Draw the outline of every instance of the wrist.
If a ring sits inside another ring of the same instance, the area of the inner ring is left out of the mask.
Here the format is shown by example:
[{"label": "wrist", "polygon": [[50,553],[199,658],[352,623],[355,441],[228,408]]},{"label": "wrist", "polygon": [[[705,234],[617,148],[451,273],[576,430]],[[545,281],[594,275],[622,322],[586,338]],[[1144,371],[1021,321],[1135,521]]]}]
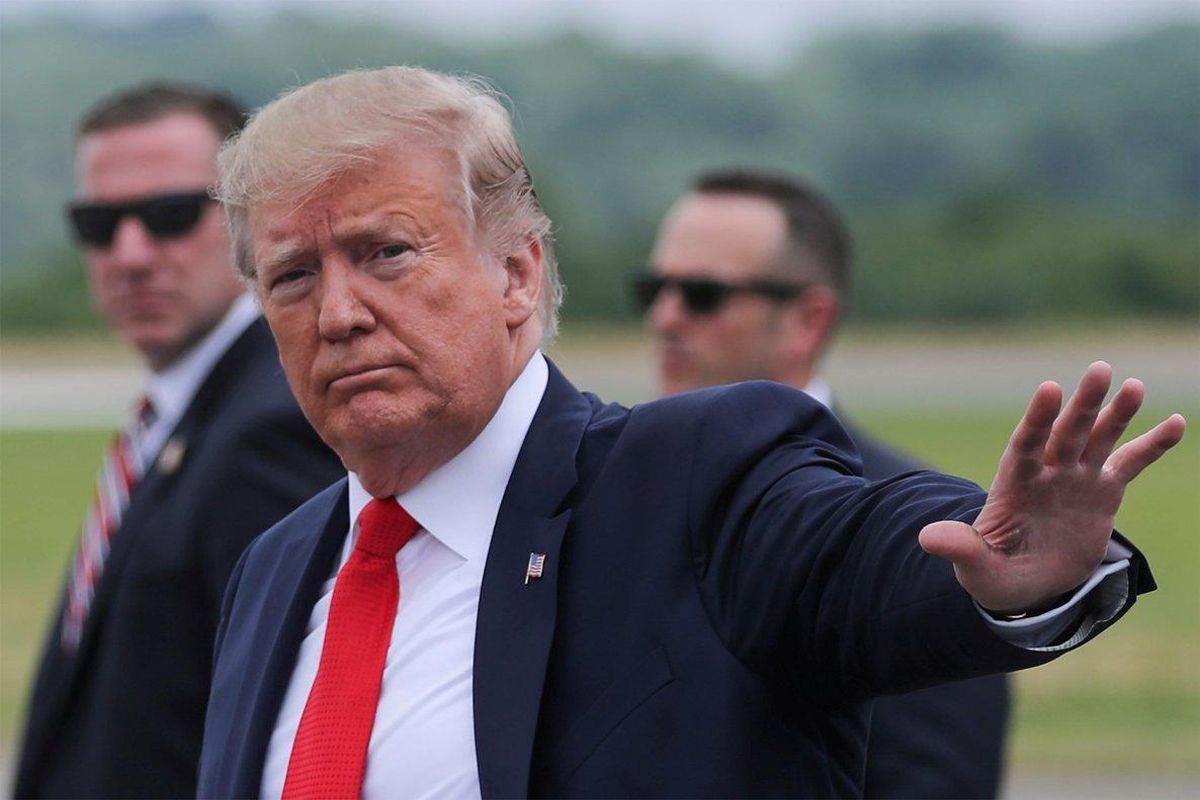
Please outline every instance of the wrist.
[{"label": "wrist", "polygon": [[1064,605],[1079,589],[1082,584],[1045,602],[1027,609],[1001,610],[990,609],[982,605],[978,606],[992,619],[1003,622],[1015,621],[1040,616]]}]

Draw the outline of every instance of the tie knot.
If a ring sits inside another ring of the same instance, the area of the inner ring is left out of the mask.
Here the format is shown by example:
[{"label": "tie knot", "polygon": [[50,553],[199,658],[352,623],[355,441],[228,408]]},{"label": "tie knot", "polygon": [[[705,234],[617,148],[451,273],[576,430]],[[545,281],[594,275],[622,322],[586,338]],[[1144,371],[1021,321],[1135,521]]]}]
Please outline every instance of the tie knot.
[{"label": "tie knot", "polygon": [[135,403],[135,411],[137,418],[142,419],[152,418],[156,415],[153,403],[151,399],[148,395],[141,395]]},{"label": "tie knot", "polygon": [[134,408],[134,430],[138,432],[148,430],[154,424],[157,419],[157,412],[149,396],[143,395],[137,401]]},{"label": "tie knot", "polygon": [[419,528],[417,522],[392,498],[376,499],[371,500],[359,515],[360,529],[355,549],[380,558],[392,559],[401,548],[409,541]]}]

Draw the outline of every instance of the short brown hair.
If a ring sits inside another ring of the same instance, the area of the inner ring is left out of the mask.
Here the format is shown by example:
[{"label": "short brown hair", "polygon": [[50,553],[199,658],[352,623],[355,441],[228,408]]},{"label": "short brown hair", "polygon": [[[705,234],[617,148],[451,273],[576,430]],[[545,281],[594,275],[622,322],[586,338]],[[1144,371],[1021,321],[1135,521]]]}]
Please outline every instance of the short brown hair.
[{"label": "short brown hair", "polygon": [[[797,177],[781,173],[744,169],[732,169],[703,173],[693,182],[692,191],[699,194],[712,195],[734,195],[756,197],[774,203],[785,214],[789,249],[784,255],[785,262],[804,256],[822,273],[814,277],[831,286],[839,295],[846,297],[850,289],[852,265],[852,243],[846,225],[837,209],[815,189]],[[783,268],[790,268],[792,264],[784,263]]]},{"label": "short brown hair", "polygon": [[231,96],[225,93],[194,85],[170,82],[149,82],[125,89],[102,99],[87,111],[80,120],[77,131],[78,139],[90,134],[153,121],[175,113],[191,113],[205,119],[213,128],[219,139],[223,140],[244,127],[248,116],[246,110]]}]

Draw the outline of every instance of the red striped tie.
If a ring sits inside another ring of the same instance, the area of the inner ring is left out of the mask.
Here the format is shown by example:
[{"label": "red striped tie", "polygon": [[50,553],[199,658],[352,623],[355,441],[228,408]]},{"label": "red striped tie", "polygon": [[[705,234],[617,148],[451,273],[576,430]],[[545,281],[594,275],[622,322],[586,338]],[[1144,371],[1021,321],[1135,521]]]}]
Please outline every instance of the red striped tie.
[{"label": "red striped tie", "polygon": [[400,596],[399,580],[395,562],[396,555],[418,530],[418,524],[393,498],[371,500],[360,515],[360,532],[352,554],[336,578],[317,675],[303,712],[289,762],[283,792],[284,800],[331,800],[360,797],[369,743],[379,698],[384,667]]},{"label": "red striped tie", "polygon": [[65,651],[72,652],[76,649],[113,539],[133,491],[145,470],[138,446],[155,419],[155,412],[148,398],[142,397],[138,404],[134,419],[114,440],[106,456],[98,476],[93,501],[83,529],[67,590],[67,598],[61,630],[61,642]]}]

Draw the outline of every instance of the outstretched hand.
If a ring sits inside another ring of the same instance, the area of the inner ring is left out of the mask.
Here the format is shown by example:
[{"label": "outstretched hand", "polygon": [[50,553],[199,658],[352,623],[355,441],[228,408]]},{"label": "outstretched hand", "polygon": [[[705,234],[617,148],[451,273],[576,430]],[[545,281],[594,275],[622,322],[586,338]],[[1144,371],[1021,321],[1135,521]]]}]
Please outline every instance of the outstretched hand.
[{"label": "outstretched hand", "polygon": [[1108,405],[1101,408],[1112,381],[1112,367],[1102,361],[1090,365],[1061,415],[1062,389],[1053,381],[1039,385],[1001,458],[987,501],[973,525],[950,520],[930,524],[920,532],[920,545],[929,553],[952,561],[958,582],[985,608],[1000,612],[1022,612],[1042,607],[1083,583],[1101,563],[1126,486],[1182,438],[1186,421],[1177,413],[1114,451],[1114,447],[1143,402],[1144,388],[1140,380],[1126,380]]}]

